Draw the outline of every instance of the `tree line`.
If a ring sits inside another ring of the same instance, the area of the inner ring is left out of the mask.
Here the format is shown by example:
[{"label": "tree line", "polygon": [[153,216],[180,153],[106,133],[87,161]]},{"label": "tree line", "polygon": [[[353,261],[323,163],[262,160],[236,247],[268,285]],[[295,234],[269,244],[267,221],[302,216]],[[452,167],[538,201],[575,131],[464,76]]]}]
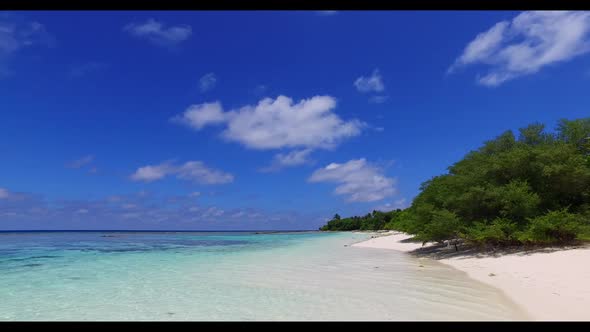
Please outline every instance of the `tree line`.
[{"label": "tree line", "polygon": [[342,218],[337,215],[319,230],[397,230],[415,235],[416,240],[441,242],[461,239],[474,244],[503,246],[508,245],[561,244],[590,240],[590,118],[574,120],[560,119],[555,132],[546,132],[544,124],[534,123],[520,129],[517,136],[510,130],[483,144],[479,149],[470,152],[461,160],[449,167],[447,173],[432,178],[421,185],[420,192],[408,209],[385,212],[375,211],[361,217]]}]

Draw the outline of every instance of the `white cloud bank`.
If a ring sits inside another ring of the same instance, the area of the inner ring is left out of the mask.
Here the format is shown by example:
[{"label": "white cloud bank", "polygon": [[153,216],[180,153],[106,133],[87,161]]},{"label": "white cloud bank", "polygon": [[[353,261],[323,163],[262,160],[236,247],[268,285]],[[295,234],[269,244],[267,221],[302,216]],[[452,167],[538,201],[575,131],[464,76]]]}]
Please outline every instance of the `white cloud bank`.
[{"label": "white cloud bank", "polygon": [[368,163],[363,157],[362,159],[352,160],[342,164],[332,163],[313,172],[308,181],[313,183],[322,182],[334,182],[339,184],[333,192],[338,195],[346,195],[349,202],[368,202],[377,201],[393,195],[397,192],[395,185],[395,179],[386,177],[381,169]]},{"label": "white cloud bank", "polygon": [[0,199],[5,199],[9,197],[9,193],[8,190],[4,189],[5,188],[0,188]]},{"label": "white cloud bank", "polygon": [[188,25],[183,25],[171,26],[166,28],[163,23],[162,23],[150,18],[144,23],[128,23],[122,30],[135,37],[145,39],[159,46],[172,46],[177,45],[186,40],[192,35],[192,27]]},{"label": "white cloud bank", "polygon": [[162,179],[167,176],[174,175],[179,179],[187,180],[201,184],[221,184],[233,182],[234,178],[232,174],[206,167],[202,161],[188,161],[181,165],[176,165],[172,162],[167,161],[157,165],[149,165],[138,168],[130,177],[132,180],[136,181],[151,182]]},{"label": "white cloud bank", "polygon": [[511,21],[503,21],[499,22],[485,32],[481,33],[467,45],[462,54],[447,71],[451,73],[462,67],[475,64],[482,64],[490,67],[489,73],[477,78],[478,83],[485,86],[497,86],[507,81],[523,76],[535,73],[547,66],[567,61],[573,58],[590,52],[590,12],[552,11],[528,11],[520,14]]},{"label": "white cloud bank", "polygon": [[333,148],[343,139],[359,135],[361,131],[366,125],[358,120],[344,121],[332,111],[336,106],[336,100],[329,96],[317,96],[294,103],[292,98],[280,95],[276,99],[268,98],[263,99],[256,105],[248,105],[234,110],[224,111],[219,102],[192,105],[183,113],[172,118],[173,122],[186,125],[194,129],[199,130],[208,125],[222,125],[226,128],[220,133],[224,139],[240,143],[249,148],[263,150],[286,148],[304,148],[308,149],[325,148]]}]

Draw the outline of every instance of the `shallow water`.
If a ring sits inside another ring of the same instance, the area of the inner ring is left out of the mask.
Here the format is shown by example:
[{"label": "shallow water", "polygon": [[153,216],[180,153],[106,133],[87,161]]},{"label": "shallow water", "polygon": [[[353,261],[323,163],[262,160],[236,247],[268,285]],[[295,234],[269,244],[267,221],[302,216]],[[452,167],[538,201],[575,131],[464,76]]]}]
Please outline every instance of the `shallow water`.
[{"label": "shallow water", "polygon": [[526,319],[524,313],[496,289],[469,279],[464,273],[430,260],[420,259],[391,250],[349,247],[351,243],[365,239],[369,235],[348,233],[286,233],[260,234],[239,232],[229,233],[193,233],[70,232],[66,233],[0,233],[0,320],[517,320]]}]

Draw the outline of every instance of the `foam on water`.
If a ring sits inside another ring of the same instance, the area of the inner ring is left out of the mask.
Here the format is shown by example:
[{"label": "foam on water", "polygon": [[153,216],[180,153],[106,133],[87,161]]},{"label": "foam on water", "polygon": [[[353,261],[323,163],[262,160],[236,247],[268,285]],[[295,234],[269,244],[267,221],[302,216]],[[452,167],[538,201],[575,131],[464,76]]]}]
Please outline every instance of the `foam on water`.
[{"label": "foam on water", "polygon": [[365,234],[341,233],[288,233],[272,234],[234,233],[6,233],[0,234],[0,320],[515,320],[526,319],[525,314],[497,290],[469,279],[461,272],[433,261],[413,257],[396,251],[353,247],[347,245],[367,238]]}]

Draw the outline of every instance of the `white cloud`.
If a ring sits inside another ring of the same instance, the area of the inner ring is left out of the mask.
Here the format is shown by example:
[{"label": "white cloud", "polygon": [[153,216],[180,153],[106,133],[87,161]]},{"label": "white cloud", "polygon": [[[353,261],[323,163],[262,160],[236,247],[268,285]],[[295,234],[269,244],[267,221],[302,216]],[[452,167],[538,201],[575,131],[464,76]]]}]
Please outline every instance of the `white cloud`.
[{"label": "white cloud", "polygon": [[198,131],[208,125],[223,125],[225,129],[220,133],[223,139],[240,143],[249,148],[262,150],[281,149],[293,149],[288,152],[275,155],[270,166],[261,169],[262,172],[275,171],[285,167],[290,167],[307,163],[309,154],[315,149],[330,149],[335,147],[343,140],[349,137],[357,136],[368,125],[358,120],[344,121],[332,111],[336,106],[336,100],[329,96],[317,96],[294,103],[291,98],[284,96],[279,96],[275,99],[269,98],[261,99],[257,105],[249,105],[233,110],[225,111],[219,102],[207,103],[192,105],[183,113],[173,117],[170,121],[186,125]]},{"label": "white cloud", "polygon": [[69,162],[65,167],[78,169],[80,168],[91,163],[94,159],[94,156],[92,155],[87,155],[76,160]]},{"label": "white cloud", "polygon": [[44,26],[38,22],[28,22],[18,15],[4,13],[0,13],[0,78],[11,76],[13,73],[8,64],[11,58],[25,49],[37,46],[44,46],[51,47],[55,45],[55,40],[53,36],[47,32]]},{"label": "white cloud", "polygon": [[50,229],[61,229],[77,227],[82,223],[90,229],[104,228],[106,219],[117,229],[163,229],[174,227],[181,229],[228,229],[316,229],[320,224],[315,214],[302,214],[295,211],[267,211],[246,207],[236,208],[195,204],[195,200],[187,196],[173,197],[172,201],[160,196],[152,196],[140,197],[136,194],[120,195],[114,200],[110,197],[91,200],[51,200],[37,194],[11,193],[7,200],[0,200],[0,219],[5,229],[14,229],[43,227]]},{"label": "white cloud", "polygon": [[208,73],[201,77],[199,81],[199,87],[201,92],[203,93],[210,90],[214,88],[217,82],[217,78],[215,74],[213,73]]},{"label": "white cloud", "polygon": [[406,199],[404,198],[400,198],[402,199],[397,200],[392,203],[388,203],[378,206],[373,209],[378,211],[387,212],[398,209],[404,209],[408,207],[409,205]]},{"label": "white cloud", "polygon": [[131,179],[135,181],[139,181],[150,182],[157,180],[159,180],[172,173],[174,173],[175,169],[168,161],[159,165],[152,166],[152,165],[145,166],[138,168],[136,172],[131,175]]},{"label": "white cloud", "polygon": [[188,195],[190,197],[198,197],[202,194],[199,192],[193,192]]},{"label": "white cloud", "polygon": [[123,30],[133,36],[139,38],[144,38],[159,46],[174,46],[188,39],[192,33],[192,28],[188,25],[183,25],[171,26],[165,29],[164,24],[153,19],[149,19],[144,23],[131,23],[126,25]]},{"label": "white cloud", "polygon": [[[478,34],[474,40],[465,48],[464,52],[456,62],[456,65],[466,64],[481,61],[485,61],[485,59],[490,57],[497,49],[501,43],[508,24],[505,20],[495,25],[486,32]],[[455,68],[451,67],[451,71]]]},{"label": "white cloud", "polygon": [[367,77],[361,76],[355,80],[354,85],[358,91],[363,93],[372,92],[381,92],[385,90],[385,87],[382,81],[382,78],[378,69],[375,69],[371,76]]},{"label": "white cloud", "polygon": [[5,188],[0,188],[0,199],[5,199],[9,197],[9,193],[8,190],[4,189]]},{"label": "white cloud", "polygon": [[223,112],[223,108],[219,102],[212,103],[205,103],[196,105],[192,105],[182,114],[174,117],[170,120],[175,123],[183,124],[198,130],[209,124],[218,124],[226,122],[228,119],[228,114]]},{"label": "white cloud", "polygon": [[204,184],[220,184],[233,182],[234,178],[231,174],[219,170],[211,169],[206,167],[203,162],[199,161],[189,161],[179,167],[176,171],[178,178],[188,180],[199,183]]},{"label": "white cloud", "polygon": [[288,153],[279,153],[275,155],[271,164],[271,165],[265,168],[261,169],[262,172],[270,172],[277,171],[282,168],[287,167],[291,167],[306,164],[310,162],[309,157],[310,153],[314,150],[310,149],[304,149],[302,150],[294,150]]},{"label": "white cloud", "polygon": [[224,214],[225,212],[225,211],[214,206],[212,206],[205,210],[201,217],[204,218],[218,217]]},{"label": "white cloud", "polygon": [[312,150],[310,149],[306,149],[302,150],[295,150],[290,152],[286,154],[280,153],[274,156],[277,163],[283,166],[292,166],[299,165],[309,162],[308,157]]},{"label": "white cloud", "polygon": [[376,96],[373,96],[369,98],[369,103],[374,103],[378,104],[385,103],[389,98],[389,96],[385,96],[380,95]]},{"label": "white cloud", "polygon": [[43,25],[37,22],[13,22],[1,17],[0,18],[0,56],[5,55],[9,55],[16,52],[20,49],[36,45],[43,44],[50,46],[53,44],[53,37],[48,33]]},{"label": "white cloud", "polygon": [[137,181],[151,182],[162,179],[169,175],[175,175],[179,179],[188,180],[202,184],[220,184],[233,182],[234,178],[231,174],[222,171],[209,168],[205,166],[203,162],[199,161],[188,161],[181,165],[174,165],[174,163],[168,161],[157,165],[149,165],[138,168],[136,172],[130,176],[132,180]]},{"label": "white cloud", "polygon": [[248,105],[236,110],[224,112],[219,102],[190,106],[184,113],[173,118],[173,122],[179,122],[198,130],[209,124],[225,123],[226,127],[221,134],[224,139],[237,142],[254,149],[307,148],[333,148],[343,139],[359,135],[365,124],[357,120],[344,121],[332,111],[336,106],[336,100],[329,96],[317,96],[302,100],[295,104],[292,99],[285,96],[280,96],[275,99],[269,98],[262,99],[256,106]]},{"label": "white cloud", "polygon": [[497,86],[511,79],[535,73],[549,65],[567,61],[586,53],[590,52],[590,12],[550,11],[527,11],[516,16],[511,22],[503,21],[496,24],[486,32],[481,33],[467,45],[463,53],[447,71],[452,74],[459,68],[474,64],[482,64],[490,67],[490,71],[484,75],[477,78],[478,83],[487,86]]},{"label": "white cloud", "polygon": [[16,51],[23,46],[22,42],[18,38],[15,31],[15,27],[4,22],[0,22],[0,54],[8,54],[12,53]]},{"label": "white cloud", "polygon": [[381,169],[367,163],[363,157],[362,159],[352,160],[342,164],[332,163],[315,171],[307,181],[314,183],[321,182],[332,182],[339,183],[334,192],[336,195],[346,195],[349,202],[366,202],[377,201],[396,193],[395,183],[395,179],[386,177]]}]

